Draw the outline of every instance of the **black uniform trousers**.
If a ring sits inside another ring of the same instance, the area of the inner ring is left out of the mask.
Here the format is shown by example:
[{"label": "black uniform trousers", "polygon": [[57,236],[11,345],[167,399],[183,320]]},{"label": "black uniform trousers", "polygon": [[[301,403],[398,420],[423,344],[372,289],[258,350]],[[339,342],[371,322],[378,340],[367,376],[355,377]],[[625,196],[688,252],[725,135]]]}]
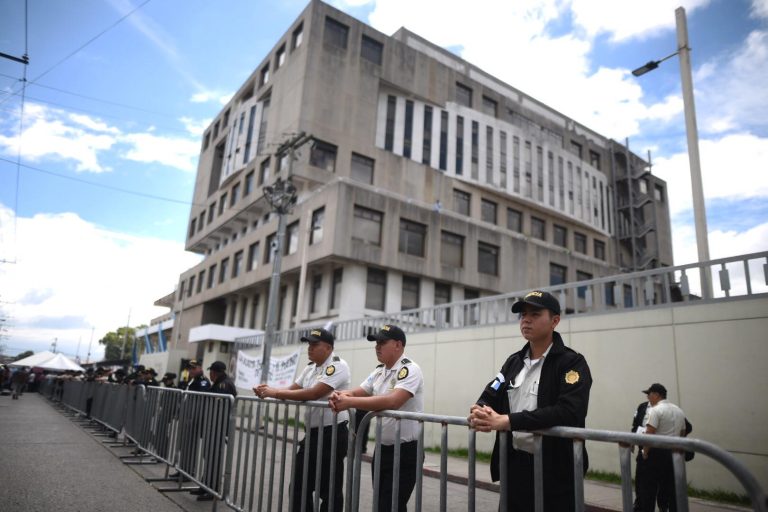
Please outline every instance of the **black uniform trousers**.
[{"label": "black uniform trousers", "polygon": [[[407,512],[407,503],[414,489],[417,475],[417,441],[410,441],[400,443],[400,458],[398,503],[397,512]],[[392,500],[394,465],[394,445],[381,445],[380,482],[379,487],[378,508],[379,512],[393,511],[392,506]],[[375,461],[379,454],[375,452],[371,467],[375,469]],[[372,480],[375,487],[375,470],[372,469]]]},{"label": "black uniform trousers", "polygon": [[676,512],[676,502],[672,451],[655,448],[651,448],[649,452],[648,458],[644,460],[641,480],[638,485],[638,510],[642,512],[654,512],[657,500],[661,511]]},{"label": "black uniform trousers", "polygon": [[[500,506],[500,512],[533,512],[535,508],[534,479],[534,455],[522,450],[511,449],[508,453],[508,476],[507,480],[508,498],[508,511],[502,511]],[[575,512],[574,490],[573,486],[564,481],[559,481],[556,486],[544,471],[543,487],[544,507],[545,512]]]},{"label": "black uniform trousers", "polygon": [[[333,512],[342,512],[344,499],[343,485],[344,481],[344,459],[347,454],[348,429],[347,422],[342,422],[337,425],[337,437],[335,467],[333,478],[333,491],[334,501]],[[323,427],[320,486],[319,495],[321,512],[329,512],[330,494],[329,484],[330,476],[333,433],[333,425]],[[321,428],[317,427],[309,430],[309,456],[305,498],[306,502],[305,510],[309,512],[313,509],[313,500],[312,495],[315,491],[318,442],[318,432]],[[304,491],[302,479],[303,475],[306,446],[306,436],[298,444],[295,467],[293,471],[292,486],[293,505],[292,512],[301,512],[301,496]]]}]

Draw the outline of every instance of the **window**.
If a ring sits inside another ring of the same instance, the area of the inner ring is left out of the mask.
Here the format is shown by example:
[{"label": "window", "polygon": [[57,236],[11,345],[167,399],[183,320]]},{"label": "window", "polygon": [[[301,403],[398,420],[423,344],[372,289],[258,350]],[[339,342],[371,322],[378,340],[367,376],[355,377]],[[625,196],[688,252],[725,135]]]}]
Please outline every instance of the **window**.
[{"label": "window", "polygon": [[315,141],[315,144],[311,147],[309,163],[314,166],[324,169],[329,172],[334,172],[337,152],[337,147],[334,145],[320,141]]},{"label": "window", "polygon": [[665,202],[664,201],[664,191],[663,187],[659,185],[655,185],[654,188],[654,196],[655,200],[661,203]]},{"label": "window", "polygon": [[273,261],[274,253],[276,248],[275,244],[276,240],[276,233],[273,233],[267,236],[265,245],[264,262],[265,264],[269,264]]},{"label": "window", "polygon": [[455,172],[458,176],[463,174],[464,139],[464,118],[461,116],[457,116],[456,146],[455,167]]},{"label": "window", "polygon": [[276,53],[275,60],[275,70],[279,69],[284,63],[285,61],[286,51],[286,47],[284,43],[277,51]]},{"label": "window", "polygon": [[385,309],[386,291],[386,272],[378,269],[369,268],[367,272],[367,278],[366,297],[365,308],[370,309],[384,311]]},{"label": "window", "polygon": [[219,283],[223,283],[226,279],[229,266],[229,259],[228,257],[221,260],[219,278]]},{"label": "window", "polygon": [[439,158],[439,170],[447,170],[447,160],[448,126],[448,113],[445,111],[441,111],[440,139]]},{"label": "window", "polygon": [[546,222],[542,219],[531,216],[531,236],[538,239],[542,240],[546,240]]},{"label": "window", "polygon": [[322,287],[322,274],[317,274],[312,277],[311,285],[310,304],[310,313],[314,313],[318,311],[318,302],[320,291]]},{"label": "window", "polygon": [[522,232],[522,212],[511,208],[507,208],[507,229],[517,232]]},{"label": "window", "polygon": [[493,128],[489,126],[490,127],[486,127],[486,182],[493,185],[493,161],[494,157],[493,138]]},{"label": "window", "polygon": [[243,252],[242,250],[235,253],[233,261],[232,278],[236,278],[242,273],[243,259]]},{"label": "window", "polygon": [[625,308],[633,308],[633,291],[631,285],[625,284],[623,285],[624,305]]},{"label": "window", "polygon": [[606,247],[604,242],[599,240],[594,240],[594,257],[601,260],[605,261],[606,257],[605,250]]},{"label": "window", "polygon": [[496,117],[497,115],[497,102],[494,100],[486,96],[482,96],[482,108],[483,112],[491,116]]},{"label": "window", "polygon": [[513,191],[519,194],[520,190],[520,142],[519,137],[513,135]]},{"label": "window", "polygon": [[423,134],[422,157],[422,163],[429,165],[431,162],[431,153],[432,131],[432,121],[433,109],[429,106],[425,106],[424,109]]},{"label": "window", "polygon": [[193,218],[190,223],[189,233],[188,234],[188,238],[190,238],[196,233],[197,219]]},{"label": "window", "polygon": [[355,205],[354,207],[352,233],[352,239],[368,244],[379,246],[381,245],[381,235],[383,214],[378,211]]},{"label": "window", "polygon": [[298,48],[301,44],[303,40],[303,22],[292,32],[292,42],[291,47],[292,51]]},{"label": "window", "polygon": [[550,286],[560,285],[566,283],[566,279],[567,267],[559,265],[554,263],[550,263]]},{"label": "window", "polygon": [[564,226],[554,225],[553,228],[553,243],[561,247],[567,247],[567,230]]},{"label": "window", "polygon": [[599,170],[601,169],[600,156],[598,153],[592,150],[589,150],[590,165],[596,169]]},{"label": "window", "polygon": [[615,285],[615,282],[609,282],[604,284],[604,290],[605,304],[613,306],[616,305],[614,289]]},{"label": "window", "polygon": [[197,282],[196,293],[201,293],[202,290],[204,285],[205,275],[206,270],[204,269],[199,272]]},{"label": "window", "polygon": [[471,108],[472,106],[472,89],[458,82],[456,84],[456,102],[461,105]]},{"label": "window", "polygon": [[241,186],[240,183],[236,183],[232,188],[231,190],[230,207],[232,207],[236,204],[239,199],[240,191]]},{"label": "window", "polygon": [[351,178],[358,181],[369,184],[373,184],[373,178],[374,160],[352,152],[351,161]]},{"label": "window", "polygon": [[403,151],[403,156],[407,158],[411,158],[413,122],[413,113],[414,105],[412,100],[406,100],[405,105],[405,124],[404,128]]},{"label": "window", "polygon": [[584,254],[588,253],[587,252],[587,239],[586,235],[580,233],[574,232],[574,251]]},{"label": "window", "polygon": [[394,143],[394,137],[396,109],[396,97],[392,95],[388,95],[387,102],[387,106],[385,130],[385,150],[393,151]]},{"label": "window", "polygon": [[261,87],[267,84],[269,80],[269,64],[267,63],[261,70],[260,75],[260,79],[259,86]]},{"label": "window", "polygon": [[322,242],[323,236],[324,206],[320,208],[315,210],[312,214],[311,224],[310,241],[310,245],[313,245]]},{"label": "window", "polygon": [[299,222],[298,220],[287,226],[286,233],[286,238],[284,242],[283,251],[283,255],[288,255],[296,253],[298,248],[298,234]]},{"label": "window", "polygon": [[419,307],[420,281],[418,277],[403,276],[402,283],[401,310],[417,309]]},{"label": "window", "polygon": [[648,190],[648,185],[647,180],[643,179],[640,179],[638,183],[639,190],[640,194],[647,194]]},{"label": "window", "polygon": [[222,215],[226,204],[227,197],[227,193],[223,193],[219,201],[219,205],[218,214],[219,216]]},{"label": "window", "polygon": [[269,180],[270,168],[270,158],[266,158],[260,165],[258,182],[258,186],[262,186]]},{"label": "window", "polygon": [[441,247],[440,256],[441,264],[458,268],[463,268],[463,257],[464,237],[454,233],[446,231],[441,231]]},{"label": "window", "polygon": [[576,155],[577,155],[579,159],[582,159],[582,145],[574,141],[571,141],[571,152]]},{"label": "window", "polygon": [[206,132],[204,136],[203,147],[203,151],[204,151],[209,147],[210,141],[210,132]]},{"label": "window", "polygon": [[363,34],[361,42],[361,57],[364,59],[377,65],[382,65],[383,44],[376,40]]},{"label": "window", "polygon": [[208,212],[207,221],[208,225],[209,224],[213,221],[215,213],[216,207],[216,202],[215,202],[210,205]]},{"label": "window", "polygon": [[248,128],[245,146],[243,159],[243,163],[246,163],[250,161],[250,154],[253,135],[253,131],[255,120],[256,107],[255,105],[251,107],[249,115]]},{"label": "window", "polygon": [[209,289],[213,287],[216,281],[216,270],[217,266],[218,265],[214,264],[209,267],[208,272],[208,279],[207,288],[210,288]]},{"label": "window", "polygon": [[453,201],[454,211],[461,214],[468,216],[470,215],[470,206],[471,194],[460,190],[454,189],[453,192]]},{"label": "window", "polygon": [[[447,283],[438,283],[436,282],[434,286],[434,305],[437,306],[451,302],[451,285]],[[445,322],[450,322],[450,308],[445,308],[442,312],[442,320]]]},{"label": "window", "polygon": [[266,147],[266,142],[268,122],[268,117],[270,106],[270,99],[266,98],[262,103],[261,119],[260,122],[257,143],[256,154],[263,154]]},{"label": "window", "polygon": [[493,275],[498,275],[498,267],[499,247],[482,242],[478,242],[478,272]]},{"label": "window", "polygon": [[[576,282],[590,280],[593,278],[592,274],[585,272],[577,270],[576,275]],[[580,298],[586,298],[586,293],[588,286],[579,286],[577,289],[577,296]]]},{"label": "window", "polygon": [[497,204],[494,202],[485,199],[481,199],[481,220],[494,224],[498,223],[497,222]]},{"label": "window", "polygon": [[330,17],[326,17],[325,20],[324,43],[343,49],[347,49],[347,42],[349,27],[341,23]]},{"label": "window", "polygon": [[477,178],[477,166],[479,155],[479,125],[476,121],[472,121],[471,126],[471,153],[472,173],[472,178]]},{"label": "window", "polygon": [[191,297],[192,295],[195,283],[196,276],[192,275],[189,279],[189,284],[187,288],[187,297]]},{"label": "window", "polygon": [[524,192],[523,190],[525,196],[531,198],[532,196],[532,147],[531,142],[525,140],[524,145],[524,164],[525,168],[524,185]]},{"label": "window", "polygon": [[258,262],[259,242],[256,242],[249,245],[248,249],[247,266],[247,271],[253,270],[258,267]]},{"label": "window", "polygon": [[197,232],[198,232],[202,231],[204,227],[205,217],[205,211],[201,211],[199,217],[198,216],[198,221]]},{"label": "window", "polygon": [[243,196],[247,196],[253,191],[254,181],[254,176],[255,172],[251,171],[245,176]]},{"label": "window", "polygon": [[426,234],[426,225],[400,218],[399,252],[415,256],[424,257]]},{"label": "window", "polygon": [[507,135],[505,131],[500,131],[500,164],[499,168],[500,176],[500,188],[506,191],[507,185]]},{"label": "window", "polygon": [[333,270],[332,285],[330,291],[330,298],[329,303],[331,311],[340,308],[341,290],[342,283],[343,277],[343,268],[337,268]]}]

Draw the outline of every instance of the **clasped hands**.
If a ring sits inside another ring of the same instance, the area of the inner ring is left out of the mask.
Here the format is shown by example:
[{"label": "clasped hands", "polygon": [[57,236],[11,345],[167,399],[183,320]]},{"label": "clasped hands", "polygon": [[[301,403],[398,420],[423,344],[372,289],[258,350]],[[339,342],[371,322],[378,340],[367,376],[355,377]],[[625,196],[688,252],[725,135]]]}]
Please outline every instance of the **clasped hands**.
[{"label": "clasped hands", "polygon": [[487,432],[503,430],[509,430],[509,416],[497,413],[490,407],[476,404],[471,407],[469,415],[467,419],[469,423],[470,428],[480,432]]},{"label": "clasped hands", "polygon": [[255,395],[261,398],[276,398],[276,394],[277,390],[271,387],[266,384],[261,384],[254,387],[253,391]]},{"label": "clasped hands", "polygon": [[347,398],[353,396],[351,392],[342,390],[344,391],[335,391],[329,396],[328,401],[330,408],[335,412],[340,412],[349,409],[351,406]]}]

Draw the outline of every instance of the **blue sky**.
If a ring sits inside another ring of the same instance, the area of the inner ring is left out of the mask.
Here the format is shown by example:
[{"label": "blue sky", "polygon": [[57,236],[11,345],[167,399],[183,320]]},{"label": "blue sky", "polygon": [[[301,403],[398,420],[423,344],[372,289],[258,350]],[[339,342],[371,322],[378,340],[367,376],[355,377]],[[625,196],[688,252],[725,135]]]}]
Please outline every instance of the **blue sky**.
[{"label": "blue sky", "polygon": [[[24,117],[20,118],[22,65],[0,58],[0,261],[0,315],[7,352],[48,349],[55,336],[65,354],[85,356],[93,327],[92,357],[101,355],[94,340],[130,319],[134,326],[164,312],[151,303],[175,288],[179,273],[199,258],[182,251],[202,130],[304,8],[306,1],[188,0],[30,0],[26,36],[29,59]],[[339,0],[334,5],[390,35],[401,25],[446,48],[604,135],[620,140],[628,137],[634,152],[652,151],[655,173],[668,180],[677,265],[696,260],[678,61],[674,57],[638,80],[628,72],[648,61],[676,51],[674,8],[681,4],[687,8],[712,258],[768,249],[768,52],[768,0],[603,1],[597,0],[488,0],[482,3],[428,0]],[[23,1],[0,1],[0,52],[19,56],[26,51]]]}]

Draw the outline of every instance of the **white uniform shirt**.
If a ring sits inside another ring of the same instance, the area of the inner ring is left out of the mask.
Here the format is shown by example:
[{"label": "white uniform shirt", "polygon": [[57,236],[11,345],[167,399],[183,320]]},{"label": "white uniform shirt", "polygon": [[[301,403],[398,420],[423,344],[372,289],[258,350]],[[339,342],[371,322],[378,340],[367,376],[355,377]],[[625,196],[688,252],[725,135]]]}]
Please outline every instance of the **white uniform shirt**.
[{"label": "white uniform shirt", "polygon": [[[399,409],[400,411],[415,412],[423,412],[423,375],[419,366],[410,359],[403,357],[389,369],[382,364],[377,367],[360,386],[368,395],[375,396],[385,395],[395,389],[404,389],[412,395]],[[393,418],[382,418],[382,445],[391,445],[395,443],[396,424],[397,420]],[[418,422],[414,420],[401,420],[401,434],[400,438],[403,443],[416,440],[418,436]]]},{"label": "white uniform shirt", "polygon": [[[552,343],[538,360],[530,360],[530,348],[523,361],[524,365],[511,384],[511,389],[508,390],[508,397],[511,413],[526,411],[532,411],[537,409],[538,389],[541,371],[544,361],[552,346]],[[522,432],[513,431],[513,447],[518,450],[522,450],[530,453],[534,453],[534,438],[533,434]]]},{"label": "white uniform shirt", "polygon": [[[319,400],[329,397],[333,390],[349,390],[351,379],[350,371],[347,362],[332,353],[322,365],[311,363],[306,366],[295,382],[299,386],[304,389],[312,388],[318,383],[326,384],[333,389],[328,394],[318,399]],[[310,418],[307,428],[320,427],[321,417],[324,426],[332,426],[333,418],[333,411],[328,408],[322,408],[311,407]],[[337,414],[337,423],[348,421],[349,415],[347,411],[343,411]]]},{"label": "white uniform shirt", "polygon": [[682,436],[685,430],[685,416],[682,410],[676,405],[665,400],[661,400],[654,406],[650,408],[647,425],[655,427],[657,435],[678,436]]}]

